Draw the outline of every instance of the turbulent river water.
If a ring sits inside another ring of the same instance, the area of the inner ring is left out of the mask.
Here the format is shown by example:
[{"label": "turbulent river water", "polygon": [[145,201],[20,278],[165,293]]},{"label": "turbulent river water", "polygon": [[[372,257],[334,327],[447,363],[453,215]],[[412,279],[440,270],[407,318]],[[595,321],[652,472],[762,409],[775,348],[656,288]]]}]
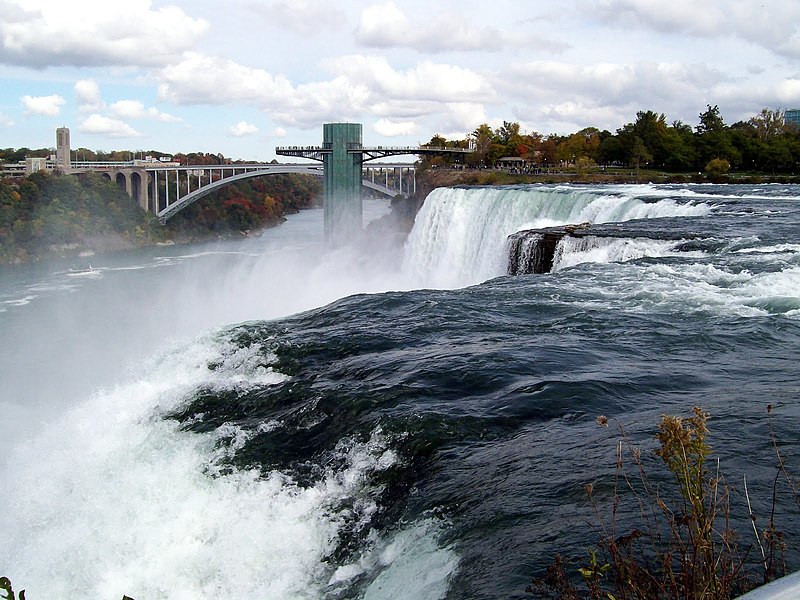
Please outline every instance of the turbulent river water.
[{"label": "turbulent river water", "polygon": [[[430,193],[405,243],[381,229],[334,253],[322,248],[322,211],[304,211],[260,238],[0,269],[0,420],[2,449],[0,511],[0,571],[30,598],[133,598],[406,599],[526,598],[525,586],[558,553],[580,557],[595,540],[593,515],[583,487],[591,482],[600,505],[610,502],[620,424],[659,475],[650,451],[660,413],[688,414],[695,404],[710,412],[711,441],[726,476],[737,486],[745,473],[754,510],[762,519],[769,512],[775,471],[766,408],[773,405],[772,427],[788,464],[800,472],[797,395],[800,378],[800,188],[793,186],[535,186],[438,189]],[[584,222],[619,228],[620,236],[562,243],[549,274],[507,277],[507,235],[523,229]],[[788,537],[790,567],[797,568],[800,521],[792,499],[779,504],[779,524]],[[370,202],[365,210],[371,220],[388,211],[386,203]],[[612,427],[598,427],[595,417],[609,416]]]}]

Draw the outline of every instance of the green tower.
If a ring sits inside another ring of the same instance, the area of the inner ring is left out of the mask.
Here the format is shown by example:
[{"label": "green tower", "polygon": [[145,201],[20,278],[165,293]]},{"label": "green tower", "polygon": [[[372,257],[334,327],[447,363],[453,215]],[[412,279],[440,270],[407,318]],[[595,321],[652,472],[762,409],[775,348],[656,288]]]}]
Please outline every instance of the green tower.
[{"label": "green tower", "polygon": [[361,197],[362,175],[362,125],[355,123],[329,123],[323,125],[323,148],[327,151],[323,154],[324,176],[324,226],[326,242],[334,246],[338,246],[352,239],[353,235],[362,229],[362,201]]},{"label": "green tower", "polygon": [[[416,147],[364,147],[362,143],[362,125],[357,123],[328,123],[323,125],[323,145],[306,147],[275,147],[276,155],[305,158],[322,162],[324,174],[324,227],[326,243],[330,246],[346,245],[363,226],[361,193],[363,163],[380,158],[403,155],[437,155],[445,153],[470,153],[469,149],[426,146]],[[403,193],[401,172],[399,193]]]}]

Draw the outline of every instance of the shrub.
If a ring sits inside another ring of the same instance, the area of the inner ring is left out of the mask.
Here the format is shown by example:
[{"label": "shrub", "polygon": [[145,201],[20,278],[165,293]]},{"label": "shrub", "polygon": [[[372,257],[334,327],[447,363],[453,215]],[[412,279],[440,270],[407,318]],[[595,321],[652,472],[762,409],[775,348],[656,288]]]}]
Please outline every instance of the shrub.
[{"label": "shrub", "polygon": [[707,163],[704,170],[707,175],[714,180],[720,179],[727,174],[731,166],[728,160],[716,158]]},{"label": "shrub", "polygon": [[[566,568],[575,563],[558,555],[543,577],[534,579],[526,591],[542,597],[561,600],[577,600],[583,597],[608,600],[641,599],[727,600],[785,573],[783,535],[775,529],[774,517],[777,481],[783,473],[796,499],[798,495],[787,473],[770,424],[770,433],[778,464],[773,491],[773,509],[767,528],[759,535],[744,480],[744,490],[748,508],[747,518],[752,522],[760,558],[761,575],[756,577],[749,573],[747,560],[752,547],[740,550],[737,533],[731,523],[731,496],[734,491],[719,472],[719,460],[712,460],[707,425],[709,415],[696,406],[689,417],[662,415],[656,436],[658,444],[655,455],[661,458],[674,485],[662,490],[651,481],[644,468],[641,451],[631,443],[621,425],[610,515],[605,515],[594,498],[592,484],[585,486],[595,516],[598,541],[589,551],[589,560],[570,577]],[[620,506],[623,492],[638,507],[639,526],[619,536]],[[630,478],[625,468],[627,460],[635,467],[636,475]],[[582,584],[589,596],[582,596],[573,579]],[[608,419],[599,416],[598,423],[608,425]]]}]

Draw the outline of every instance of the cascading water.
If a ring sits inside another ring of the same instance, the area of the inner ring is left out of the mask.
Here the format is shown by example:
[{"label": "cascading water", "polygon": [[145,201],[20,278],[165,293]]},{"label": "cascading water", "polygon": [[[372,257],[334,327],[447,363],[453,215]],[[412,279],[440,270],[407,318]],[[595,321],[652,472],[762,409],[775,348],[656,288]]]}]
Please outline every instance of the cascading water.
[{"label": "cascading water", "polygon": [[543,233],[534,233],[521,237],[512,237],[509,246],[509,263],[508,274],[533,273],[540,273],[549,272],[552,265],[547,265],[547,257],[548,253],[545,247],[546,235]]},{"label": "cascading water", "polygon": [[705,202],[679,202],[672,198],[651,199],[638,197],[626,189],[612,195],[607,188],[585,188],[542,186],[509,186],[480,188],[443,188],[434,190],[425,201],[406,244],[403,268],[416,285],[447,288],[471,285],[505,273],[508,260],[506,240],[511,233],[526,229],[535,229],[573,223],[605,223],[657,218],[707,215],[712,208]]},{"label": "cascading water", "polygon": [[[786,461],[797,465],[796,382],[800,376],[800,248],[795,242],[800,190],[794,187],[633,186],[625,187],[523,186],[511,188],[445,189],[430,194],[403,249],[363,241],[328,255],[321,249],[322,211],[295,214],[281,227],[244,242],[92,258],[98,276],[71,278],[64,263],[0,272],[0,377],[3,432],[0,571],[30,598],[236,598],[355,600],[524,598],[529,577],[541,573],[556,552],[581,557],[594,540],[583,486],[594,481],[596,500],[607,503],[617,441],[613,431],[596,427],[597,414],[620,420],[632,442],[648,444],[660,413],[684,414],[696,403],[713,414],[710,424],[725,469],[745,469],[753,502],[770,507],[775,463],[762,423],[770,402]],[[508,235],[520,230],[587,221],[593,223],[584,237],[561,240],[550,277],[505,277]],[[798,515],[779,507],[777,516],[791,544],[800,528]],[[592,235],[596,223],[622,223],[623,238]],[[795,569],[800,557],[791,545],[787,559]]]}]

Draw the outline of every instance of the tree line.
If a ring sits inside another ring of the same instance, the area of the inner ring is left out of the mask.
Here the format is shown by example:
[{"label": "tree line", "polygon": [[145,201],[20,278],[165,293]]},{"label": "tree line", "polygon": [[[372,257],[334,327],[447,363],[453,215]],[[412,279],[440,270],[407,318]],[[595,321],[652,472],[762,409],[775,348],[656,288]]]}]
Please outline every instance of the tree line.
[{"label": "tree line", "polygon": [[320,178],[311,175],[293,174],[277,174],[257,178],[241,180],[222,187],[184,209],[168,221],[169,229],[184,236],[202,237],[210,233],[223,236],[233,233],[254,231],[279,224],[285,219],[284,215],[295,213],[302,209],[311,207],[322,202],[322,183]]},{"label": "tree line", "polygon": [[[765,108],[748,120],[726,125],[718,107],[709,105],[700,115],[698,124],[693,127],[678,120],[669,123],[666,116],[650,110],[637,112],[635,120],[624,125],[615,132],[588,127],[569,135],[522,133],[519,122],[506,122],[495,130],[484,122],[463,140],[448,140],[436,134],[429,143],[433,146],[474,148],[475,152],[464,157],[465,164],[474,167],[493,167],[504,157],[521,158],[543,170],[582,163],[587,166],[604,165],[656,169],[671,172],[696,172],[709,170],[722,174],[730,169],[743,172],[774,174],[795,173],[800,165],[800,131],[796,125],[786,121],[784,111]],[[450,165],[461,157],[441,156],[428,160],[431,165]]]},{"label": "tree line", "polygon": [[155,216],[142,210],[116,183],[97,173],[90,172],[74,176],[40,171],[23,178],[10,178],[0,181],[0,264],[20,263],[52,256],[68,256],[86,252],[118,250],[173,240],[200,239],[210,237],[225,237],[276,225],[284,219],[284,215],[312,206],[321,199],[321,182],[314,176],[293,174],[277,175],[245,180],[218,189],[170,219],[164,228]]}]

